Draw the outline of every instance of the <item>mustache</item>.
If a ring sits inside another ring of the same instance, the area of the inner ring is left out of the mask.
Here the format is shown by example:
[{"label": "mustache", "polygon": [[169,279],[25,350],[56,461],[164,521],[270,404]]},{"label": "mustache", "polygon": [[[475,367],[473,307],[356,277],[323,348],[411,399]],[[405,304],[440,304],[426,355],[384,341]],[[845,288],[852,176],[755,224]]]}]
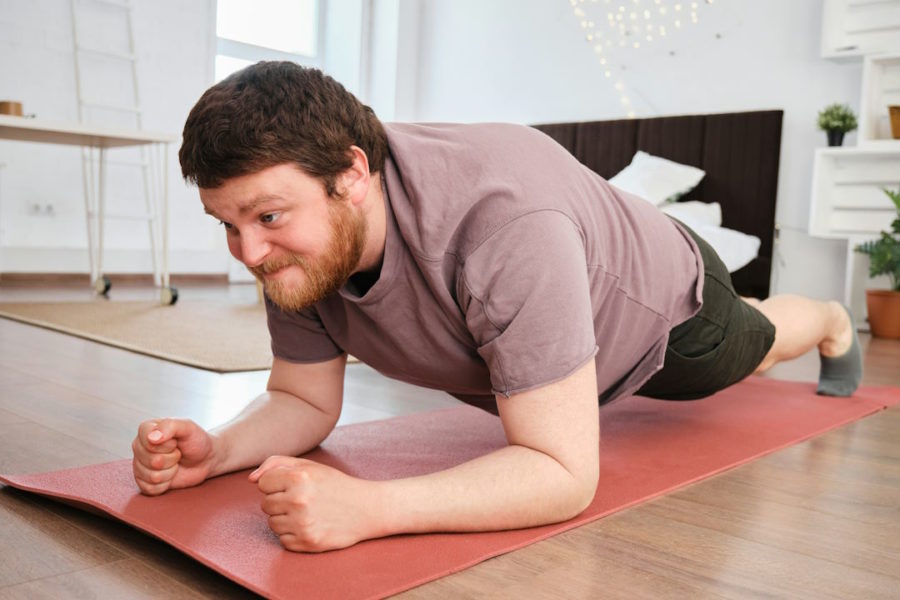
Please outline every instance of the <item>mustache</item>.
[{"label": "mustache", "polygon": [[307,262],[303,257],[292,254],[271,259],[264,262],[259,265],[252,267],[248,267],[251,273],[259,277],[272,273],[289,266],[297,266],[306,267]]}]

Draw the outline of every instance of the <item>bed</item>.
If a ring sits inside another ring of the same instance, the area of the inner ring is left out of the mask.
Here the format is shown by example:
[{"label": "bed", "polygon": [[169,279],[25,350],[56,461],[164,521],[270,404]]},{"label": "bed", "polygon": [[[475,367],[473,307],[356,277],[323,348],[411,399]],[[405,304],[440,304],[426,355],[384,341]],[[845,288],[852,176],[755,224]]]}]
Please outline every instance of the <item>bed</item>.
[{"label": "bed", "polygon": [[587,122],[539,124],[533,126],[556,140],[585,165],[608,180],[628,166],[638,151],[702,169],[706,173],[699,185],[678,200],[721,204],[721,226],[760,238],[759,249],[755,258],[732,274],[735,288],[741,295],[762,298],[768,297],[775,230],[775,213],[783,110],[761,111]]}]

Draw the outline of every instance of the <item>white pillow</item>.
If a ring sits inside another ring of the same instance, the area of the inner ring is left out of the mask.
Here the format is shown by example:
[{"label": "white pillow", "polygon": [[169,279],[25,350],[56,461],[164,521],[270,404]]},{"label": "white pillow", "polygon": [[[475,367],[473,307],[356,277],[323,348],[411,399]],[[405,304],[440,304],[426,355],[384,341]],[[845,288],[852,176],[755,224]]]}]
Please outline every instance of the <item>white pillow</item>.
[{"label": "white pillow", "polygon": [[758,254],[761,243],[760,238],[727,228],[706,225],[702,225],[697,229],[691,228],[714,249],[726,266],[729,272],[734,272],[751,262]]},{"label": "white pillow", "polygon": [[760,238],[727,228],[721,227],[721,206],[717,203],[704,203],[697,201],[690,201],[678,203],[667,203],[660,207],[661,211],[673,217],[689,227],[709,244],[717,253],[730,272],[736,271],[752,261],[758,254],[761,243]]},{"label": "white pillow", "polygon": [[696,187],[705,174],[703,170],[638,151],[633,158],[631,164],[610,179],[609,183],[624,191],[637,195],[657,206],[671,199],[676,199]]},{"label": "white pillow", "polygon": [[729,272],[734,272],[751,262],[758,254],[761,243],[760,238],[731,229],[707,224],[698,219],[675,217],[691,229],[711,246],[722,260]]},{"label": "white pillow", "polygon": [[695,200],[683,202],[665,203],[659,207],[661,211],[681,221],[690,220],[699,222],[706,225],[715,226],[721,226],[722,222],[721,204],[717,203],[707,203]]}]

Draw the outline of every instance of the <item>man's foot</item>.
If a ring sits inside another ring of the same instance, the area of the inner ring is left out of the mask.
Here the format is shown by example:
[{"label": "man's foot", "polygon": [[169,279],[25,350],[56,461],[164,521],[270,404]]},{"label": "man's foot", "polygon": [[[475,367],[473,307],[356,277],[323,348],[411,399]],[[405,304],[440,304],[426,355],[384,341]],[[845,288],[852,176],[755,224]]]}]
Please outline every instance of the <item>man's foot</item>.
[{"label": "man's foot", "polygon": [[847,307],[842,307],[842,314],[836,335],[822,343],[819,348],[820,354],[820,373],[817,393],[821,395],[846,397],[851,396],[859,386],[863,373],[861,349],[851,313]]}]

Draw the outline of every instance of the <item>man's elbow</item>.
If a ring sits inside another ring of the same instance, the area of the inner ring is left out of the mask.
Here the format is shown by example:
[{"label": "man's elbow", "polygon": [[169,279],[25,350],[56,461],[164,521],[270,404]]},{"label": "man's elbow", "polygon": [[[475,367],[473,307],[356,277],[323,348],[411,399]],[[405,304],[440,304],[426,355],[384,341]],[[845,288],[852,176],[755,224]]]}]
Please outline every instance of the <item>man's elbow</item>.
[{"label": "man's elbow", "polygon": [[581,493],[579,497],[580,503],[576,514],[579,514],[589,507],[595,498],[599,483],[599,474],[594,474],[582,487]]},{"label": "man's elbow", "polygon": [[572,484],[568,489],[564,504],[562,520],[567,520],[581,514],[592,503],[596,493],[599,481],[599,469],[588,469],[587,472],[583,472],[572,474]]}]

